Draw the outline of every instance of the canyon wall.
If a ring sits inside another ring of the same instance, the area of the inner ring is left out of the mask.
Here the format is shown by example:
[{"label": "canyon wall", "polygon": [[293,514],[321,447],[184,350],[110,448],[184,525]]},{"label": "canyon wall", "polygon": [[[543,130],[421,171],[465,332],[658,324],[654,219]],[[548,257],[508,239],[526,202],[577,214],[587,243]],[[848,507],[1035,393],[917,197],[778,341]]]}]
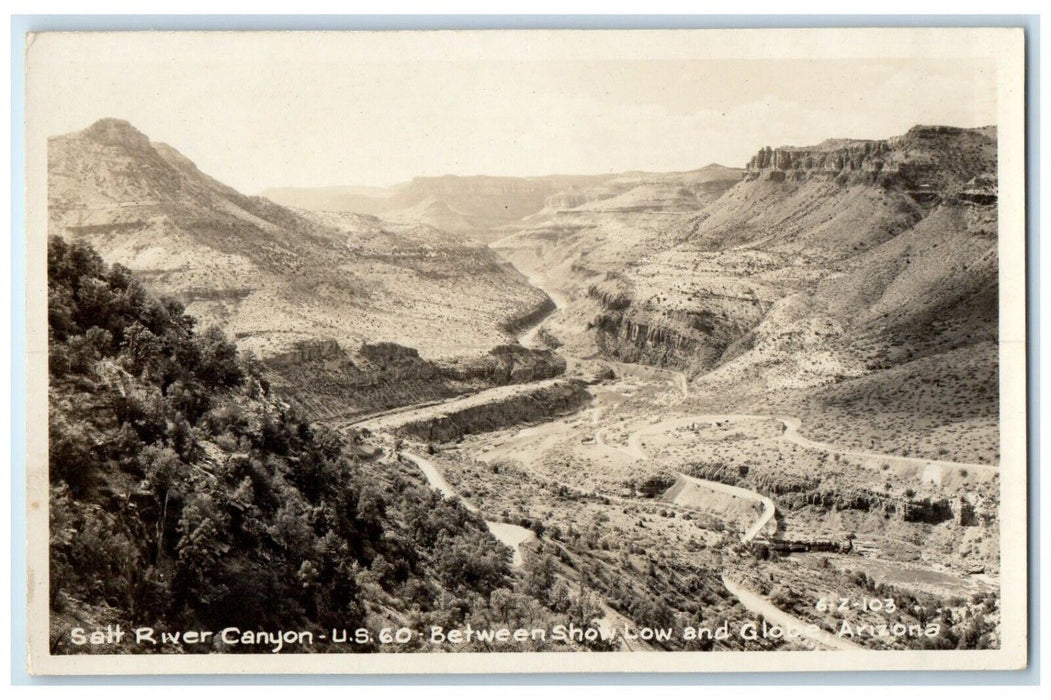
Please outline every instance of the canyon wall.
[{"label": "canyon wall", "polygon": [[545,295],[545,300],[528,313],[508,320],[500,324],[501,329],[511,335],[516,336],[541,322],[557,308],[553,300]]},{"label": "canyon wall", "polygon": [[833,180],[840,184],[871,184],[902,189],[922,204],[957,198],[986,205],[996,202],[995,177],[969,177],[982,157],[981,150],[990,135],[995,138],[995,128],[967,129],[943,126],[915,126],[904,135],[884,140],[831,140],[812,147],[765,147],[750,159],[746,169],[745,180],[800,181],[816,178]]},{"label": "canyon wall", "polygon": [[760,321],[768,306],[754,297],[708,293],[691,300],[690,305],[676,308],[661,307],[637,302],[629,285],[620,280],[609,279],[589,286],[588,297],[598,303],[603,310],[589,322],[599,348],[603,353],[618,360],[676,369],[692,373],[712,369],[731,345],[743,336]]}]

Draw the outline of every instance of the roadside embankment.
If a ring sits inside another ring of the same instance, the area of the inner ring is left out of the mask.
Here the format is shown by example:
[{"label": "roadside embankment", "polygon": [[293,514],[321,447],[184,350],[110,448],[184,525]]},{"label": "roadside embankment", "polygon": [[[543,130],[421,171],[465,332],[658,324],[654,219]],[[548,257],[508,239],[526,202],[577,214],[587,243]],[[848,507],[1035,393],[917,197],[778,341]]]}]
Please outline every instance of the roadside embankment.
[{"label": "roadside embankment", "polygon": [[518,424],[545,420],[577,410],[591,400],[585,381],[576,379],[557,379],[523,385],[511,386],[480,393],[459,401],[454,401],[382,419],[373,427],[367,423],[362,426],[387,431],[429,442],[447,442],[469,434],[493,431]]}]

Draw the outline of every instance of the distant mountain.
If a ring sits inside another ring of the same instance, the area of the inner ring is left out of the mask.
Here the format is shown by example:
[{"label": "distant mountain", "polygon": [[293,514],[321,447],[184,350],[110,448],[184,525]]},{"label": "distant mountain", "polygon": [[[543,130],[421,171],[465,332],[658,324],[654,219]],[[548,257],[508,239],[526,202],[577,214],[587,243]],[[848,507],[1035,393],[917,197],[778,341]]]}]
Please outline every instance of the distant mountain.
[{"label": "distant mountain", "polygon": [[719,183],[736,182],[744,171],[713,165],[687,173],[656,174],[639,172],[586,176],[552,176],[523,178],[482,176],[460,176],[420,177],[385,190],[361,188],[276,188],[265,190],[262,195],[282,205],[319,211],[338,211],[380,215],[393,220],[424,223],[446,231],[471,236],[486,243],[503,237],[523,219],[561,208],[623,195],[640,186],[669,189],[675,204],[696,207],[697,196],[719,187]]},{"label": "distant mountain", "polygon": [[200,172],[191,161],[166,144],[154,143],[126,122],[107,118],[82,131],[49,140],[49,232],[70,239],[88,239],[108,261],[122,262],[145,279],[153,290],[179,297],[202,324],[217,323],[238,339],[238,345],[266,357],[292,352],[304,341],[333,341],[348,349],[365,342],[392,341],[418,348],[425,356],[442,357],[484,352],[511,339],[506,329],[550,301],[484,246],[417,223],[388,223],[370,216],[326,215],[281,206],[263,197],[248,197]]},{"label": "distant mountain", "polygon": [[381,215],[394,220],[424,223],[454,233],[468,235],[485,242],[501,235],[497,229],[542,209],[547,196],[568,187],[581,186],[603,180],[603,176],[557,176],[530,178],[479,176],[418,177],[409,182],[385,189],[353,187],[307,188],[275,188],[264,190],[263,196],[286,206],[322,211],[348,212]]}]

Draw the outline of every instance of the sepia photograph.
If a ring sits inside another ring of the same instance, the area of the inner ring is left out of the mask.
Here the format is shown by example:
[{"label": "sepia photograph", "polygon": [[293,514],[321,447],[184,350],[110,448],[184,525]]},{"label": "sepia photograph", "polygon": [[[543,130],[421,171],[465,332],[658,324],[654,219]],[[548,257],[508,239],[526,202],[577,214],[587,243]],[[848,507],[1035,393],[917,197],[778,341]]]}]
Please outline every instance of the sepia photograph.
[{"label": "sepia photograph", "polygon": [[671,31],[45,32],[26,36],[28,571],[30,673],[335,673],[1021,669],[1027,660],[1024,39],[1021,29],[824,29]]}]

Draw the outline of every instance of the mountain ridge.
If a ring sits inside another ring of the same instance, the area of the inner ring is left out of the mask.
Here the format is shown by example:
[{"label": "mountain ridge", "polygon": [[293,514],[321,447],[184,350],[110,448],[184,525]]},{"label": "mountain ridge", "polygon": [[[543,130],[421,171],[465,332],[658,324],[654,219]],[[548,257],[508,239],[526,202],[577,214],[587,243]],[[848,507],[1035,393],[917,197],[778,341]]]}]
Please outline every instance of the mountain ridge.
[{"label": "mountain ridge", "polygon": [[[202,326],[217,325],[235,339],[241,351],[250,351],[287,375],[304,376],[289,365],[298,359],[312,366],[311,377],[323,370],[333,394],[319,398],[329,412],[338,409],[349,415],[387,407],[403,398],[402,393],[361,391],[362,406],[338,398],[362,382],[372,386],[385,371],[401,377],[405,370],[392,356],[390,368],[369,359],[369,349],[388,342],[418,352],[416,391],[440,396],[524,376],[559,372],[559,365],[545,357],[516,353],[507,372],[490,371],[493,350],[513,342],[515,326],[551,303],[547,296],[480,243],[415,222],[390,222],[370,216],[320,213],[286,208],[261,197],[249,197],[201,172],[192,161],[166,144],[155,144],[125,120],[105,119],[83,130],[49,139],[48,231],[64,239],[89,241],[108,261],[127,265],[155,293],[177,297]],[[274,380],[292,389],[303,384]]]},{"label": "mountain ridge", "polygon": [[[560,280],[559,293],[572,300],[548,328],[579,355],[598,353],[614,359],[679,369],[693,378],[694,390],[718,402],[742,404],[750,394],[758,407],[773,394],[806,399],[812,392],[863,377],[893,377],[892,368],[926,357],[934,361],[964,350],[980,375],[995,367],[998,314],[996,144],[994,128],[965,129],[920,125],[892,139],[866,141],[830,139],[815,147],[760,148],[738,181],[699,206],[667,207],[667,201],[637,188],[638,206],[610,209],[614,198],[581,202],[525,223],[493,246],[533,277]],[[997,398],[983,391],[973,396],[982,421],[996,420]],[[938,387],[947,406],[971,391],[958,377]],[[883,426],[880,438],[892,443],[894,432]]]},{"label": "mountain ridge", "polygon": [[383,190],[381,194],[364,195],[359,187],[289,188],[268,188],[261,195],[283,205],[317,211],[340,211],[379,215],[398,220],[422,222],[450,232],[471,236],[488,243],[506,234],[505,229],[521,220],[561,206],[574,197],[597,199],[613,197],[641,184],[663,184],[673,180],[689,186],[704,187],[708,182],[738,178],[743,171],[713,163],[694,170],[668,173],[637,171],[588,175],[554,175],[521,177],[480,175],[464,176],[455,175],[421,176]]}]

